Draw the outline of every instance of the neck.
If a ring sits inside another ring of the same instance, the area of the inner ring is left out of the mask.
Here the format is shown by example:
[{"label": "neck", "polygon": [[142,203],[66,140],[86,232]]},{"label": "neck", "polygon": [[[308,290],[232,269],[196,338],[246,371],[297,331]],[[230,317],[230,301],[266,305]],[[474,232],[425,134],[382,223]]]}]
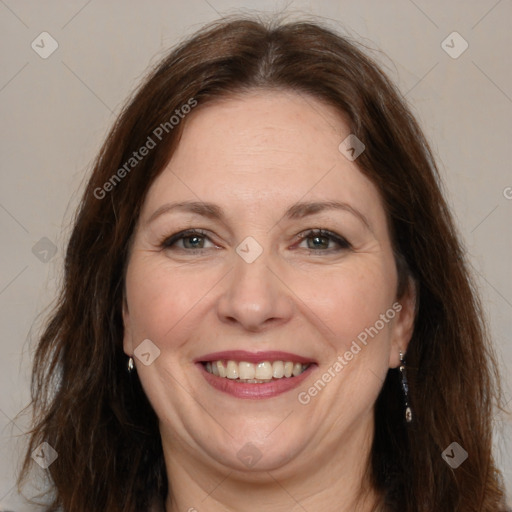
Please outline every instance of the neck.
[{"label": "neck", "polygon": [[190,447],[173,443],[168,446],[163,435],[164,450],[170,491],[166,501],[166,512],[188,511],[195,512],[206,509],[210,512],[259,512],[263,509],[275,512],[288,512],[295,507],[299,510],[330,512],[377,512],[381,498],[368,482],[367,471],[373,434],[373,422],[368,422],[364,428],[359,428],[343,440],[324,447],[323,452],[303,456],[301,461],[296,460],[270,471],[244,472],[228,467],[219,467],[217,463],[205,459],[206,455],[199,450],[189,450]]}]

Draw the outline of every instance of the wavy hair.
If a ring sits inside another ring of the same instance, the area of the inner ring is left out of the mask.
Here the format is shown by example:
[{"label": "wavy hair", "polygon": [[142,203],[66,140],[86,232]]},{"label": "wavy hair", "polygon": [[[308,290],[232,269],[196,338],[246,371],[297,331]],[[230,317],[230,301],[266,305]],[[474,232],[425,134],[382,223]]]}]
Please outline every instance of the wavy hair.
[{"label": "wavy hair", "polygon": [[[137,379],[127,375],[123,345],[122,305],[124,298],[124,277],[133,231],[148,188],[172,156],[188,118],[161,133],[161,141],[142,159],[127,166],[135,151],[144,146],[157,127],[194,99],[201,108],[214,100],[258,89],[291,91],[326,102],[345,116],[351,130],[367,147],[357,160],[359,169],[377,186],[386,209],[399,273],[399,296],[409,277],[417,284],[417,308],[415,326],[407,354],[410,401],[416,417],[411,425],[404,424],[397,370],[390,369],[375,406],[375,433],[368,471],[373,485],[385,496],[387,510],[405,512],[493,512],[504,509],[502,481],[492,457],[492,417],[501,395],[496,360],[484,323],[482,310],[450,211],[443,197],[440,177],[430,147],[402,95],[361,45],[316,22],[267,22],[259,19],[239,17],[214,22],[177,46],[153,69],[123,109],[100,150],[75,217],[65,259],[65,274],[59,298],[38,342],[33,368],[32,395],[34,425],[19,482],[21,486],[30,472],[32,449],[46,440],[60,455],[48,469],[53,495],[47,511],[84,512],[143,512],[154,499],[164,500],[168,487],[157,419]],[[442,451],[455,440],[470,454],[467,460],[455,471],[441,457]],[[122,179],[112,180],[124,168]]]}]

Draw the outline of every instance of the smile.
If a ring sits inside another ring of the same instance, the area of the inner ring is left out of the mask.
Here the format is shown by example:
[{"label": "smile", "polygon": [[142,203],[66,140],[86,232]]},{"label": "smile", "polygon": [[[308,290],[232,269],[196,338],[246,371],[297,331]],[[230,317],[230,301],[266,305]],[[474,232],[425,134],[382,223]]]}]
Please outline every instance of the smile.
[{"label": "smile", "polygon": [[302,374],[310,365],[297,362],[277,360],[272,362],[268,361],[263,361],[255,364],[248,361],[220,360],[204,362],[205,368],[207,372],[219,377],[245,383],[263,383],[270,382],[274,379],[278,379],[296,377]]},{"label": "smile", "polygon": [[238,350],[219,352],[203,356],[195,361],[205,380],[214,389],[238,398],[253,399],[271,398],[299,386],[311,373],[318,366],[316,362],[305,357],[285,352],[263,352],[253,353]]}]

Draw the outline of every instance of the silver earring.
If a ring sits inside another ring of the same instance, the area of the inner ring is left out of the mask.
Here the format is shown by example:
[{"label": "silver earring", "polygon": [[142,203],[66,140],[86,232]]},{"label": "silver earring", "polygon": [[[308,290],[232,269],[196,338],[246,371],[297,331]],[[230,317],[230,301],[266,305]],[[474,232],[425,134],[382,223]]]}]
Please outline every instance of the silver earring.
[{"label": "silver earring", "polygon": [[134,369],[134,361],[132,357],[129,357],[128,361],[127,366],[128,373],[132,373]]},{"label": "silver earring", "polygon": [[405,410],[405,418],[407,423],[410,423],[412,420],[412,410],[408,402],[408,391],[409,391],[407,378],[405,368],[405,361],[404,354],[400,350],[400,361],[401,363],[399,368],[400,372],[400,376],[401,384],[404,396]]}]

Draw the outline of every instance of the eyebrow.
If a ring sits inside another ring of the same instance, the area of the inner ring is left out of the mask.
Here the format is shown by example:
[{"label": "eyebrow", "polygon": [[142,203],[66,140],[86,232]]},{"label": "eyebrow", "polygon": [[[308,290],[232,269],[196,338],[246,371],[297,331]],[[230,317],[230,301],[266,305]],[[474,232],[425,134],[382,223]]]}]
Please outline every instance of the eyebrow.
[{"label": "eyebrow", "polygon": [[[283,218],[293,220],[304,218],[327,210],[339,210],[349,212],[360,220],[371,231],[370,223],[364,214],[347,203],[339,201],[318,201],[314,202],[299,202],[294,204],[284,213]],[[149,218],[147,222],[149,224],[158,217],[169,212],[178,211],[200,215],[213,220],[225,221],[225,213],[221,207],[213,203],[197,201],[184,201],[182,202],[174,202],[165,204],[158,208]]]}]

